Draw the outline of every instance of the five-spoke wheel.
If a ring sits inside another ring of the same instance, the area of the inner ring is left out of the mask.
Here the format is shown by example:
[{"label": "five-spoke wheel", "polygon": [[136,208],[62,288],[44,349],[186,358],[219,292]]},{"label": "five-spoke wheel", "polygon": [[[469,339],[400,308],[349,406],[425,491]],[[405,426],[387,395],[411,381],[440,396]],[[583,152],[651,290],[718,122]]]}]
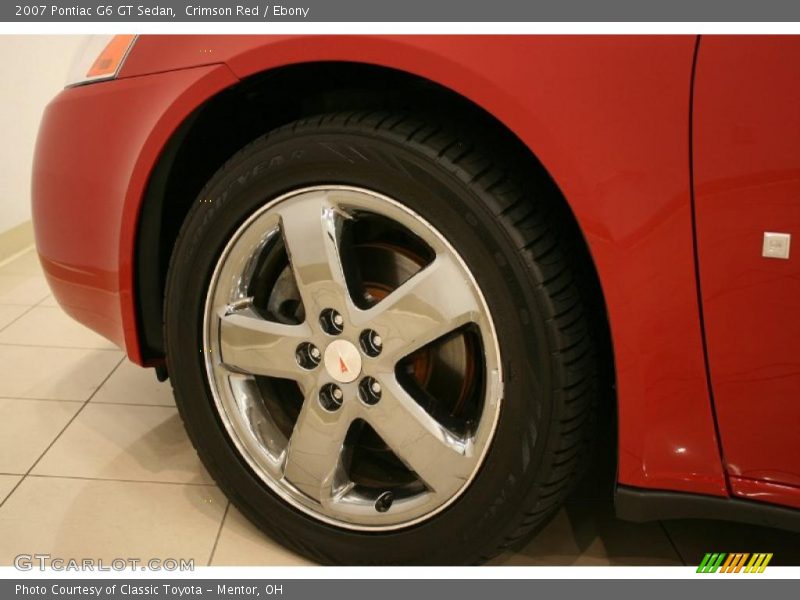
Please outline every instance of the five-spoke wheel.
[{"label": "five-spoke wheel", "polygon": [[349,112],[318,115],[282,126],[244,147],[210,178],[183,223],[171,258],[165,295],[165,354],[178,408],[201,460],[234,507],[275,540],[316,562],[346,564],[470,564],[483,561],[540,526],[561,506],[587,456],[599,380],[587,292],[576,274],[588,271],[580,255],[581,237],[542,166],[508,154],[508,138],[472,136],[471,121],[461,128],[399,112]]},{"label": "five-spoke wheel", "polygon": [[[479,288],[458,254],[433,227],[392,199],[367,190],[338,185],[297,190],[266,205],[241,226],[221,255],[212,280],[206,306],[207,369],[217,407],[228,432],[254,470],[273,489],[293,505],[324,520],[352,528],[385,529],[408,525],[434,515],[459,496],[477,472],[493,435],[501,400],[500,363],[492,320]],[[434,370],[439,367],[459,389],[444,389],[441,398],[430,385]],[[377,257],[392,269],[380,282],[369,271]],[[383,234],[364,243],[358,235],[365,227],[382,228]],[[296,402],[287,399],[295,388]]]}]

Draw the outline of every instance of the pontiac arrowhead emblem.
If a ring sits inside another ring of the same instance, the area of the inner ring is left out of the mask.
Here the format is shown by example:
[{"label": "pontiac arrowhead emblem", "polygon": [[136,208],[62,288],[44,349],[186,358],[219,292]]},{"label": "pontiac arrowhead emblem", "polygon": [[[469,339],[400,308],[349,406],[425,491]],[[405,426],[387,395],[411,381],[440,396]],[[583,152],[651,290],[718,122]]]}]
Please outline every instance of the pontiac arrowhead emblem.
[{"label": "pontiac arrowhead emblem", "polygon": [[357,347],[352,343],[343,339],[338,339],[329,344],[324,352],[324,364],[327,372],[332,379],[340,383],[349,383],[357,379],[362,369],[362,357]]}]

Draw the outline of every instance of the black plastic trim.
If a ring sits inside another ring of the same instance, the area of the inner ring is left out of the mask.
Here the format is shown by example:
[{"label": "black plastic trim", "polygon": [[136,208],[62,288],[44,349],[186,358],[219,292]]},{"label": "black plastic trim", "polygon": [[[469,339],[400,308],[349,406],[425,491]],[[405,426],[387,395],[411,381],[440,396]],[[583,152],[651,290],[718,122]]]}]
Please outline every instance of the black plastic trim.
[{"label": "black plastic trim", "polygon": [[649,490],[625,486],[617,486],[615,493],[615,509],[617,517],[624,520],[636,522],[677,519],[713,519],[734,521],[800,532],[800,510],[759,502],[737,499],[659,490]]},{"label": "black plastic trim", "polygon": [[162,152],[150,177],[144,194],[137,232],[134,275],[135,281],[134,286],[142,354],[146,362],[162,358],[164,354],[162,303],[164,291],[165,267],[161,259],[163,239],[163,203],[170,171],[174,164],[181,145],[197,115],[196,111],[187,118],[173,135]]}]

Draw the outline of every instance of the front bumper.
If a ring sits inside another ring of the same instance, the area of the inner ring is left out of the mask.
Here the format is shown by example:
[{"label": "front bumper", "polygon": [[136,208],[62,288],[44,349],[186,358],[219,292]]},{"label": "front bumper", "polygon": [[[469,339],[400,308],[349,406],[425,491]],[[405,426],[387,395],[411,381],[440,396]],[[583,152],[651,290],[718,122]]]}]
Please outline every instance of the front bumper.
[{"label": "front bumper", "polygon": [[125,349],[133,361],[143,364],[139,341],[134,289],[134,267],[138,217],[149,176],[169,138],[189,114],[214,94],[238,81],[225,65],[211,65],[64,89],[46,108],[37,140],[32,177],[32,212],[37,248],[49,284],[58,302],[71,316]]}]

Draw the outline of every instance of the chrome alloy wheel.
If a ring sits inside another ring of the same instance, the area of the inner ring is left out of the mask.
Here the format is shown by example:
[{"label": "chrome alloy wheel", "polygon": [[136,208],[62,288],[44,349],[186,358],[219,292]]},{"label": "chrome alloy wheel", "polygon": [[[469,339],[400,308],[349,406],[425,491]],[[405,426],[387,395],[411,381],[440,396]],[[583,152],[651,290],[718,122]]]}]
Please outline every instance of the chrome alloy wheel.
[{"label": "chrome alloy wheel", "polygon": [[238,450],[257,476],[290,505],[322,521],[349,529],[379,531],[405,527],[432,517],[459,497],[478,473],[492,440],[501,408],[502,376],[498,344],[492,319],[482,293],[461,257],[431,225],[396,201],[372,191],[344,186],[302,188],[269,202],[249,218],[232,237],[216,264],[206,300],[203,330],[208,380],[221,421]]}]

